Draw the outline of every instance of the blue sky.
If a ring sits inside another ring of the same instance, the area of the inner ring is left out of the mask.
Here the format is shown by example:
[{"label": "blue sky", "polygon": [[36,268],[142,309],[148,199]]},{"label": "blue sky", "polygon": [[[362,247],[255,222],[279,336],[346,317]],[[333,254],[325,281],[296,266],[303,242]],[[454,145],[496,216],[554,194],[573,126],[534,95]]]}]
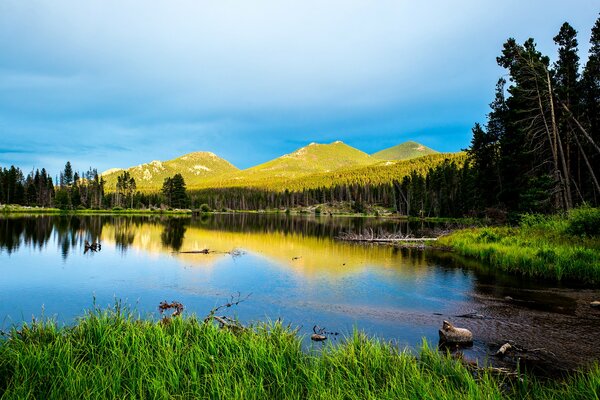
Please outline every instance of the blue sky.
[{"label": "blue sky", "polygon": [[579,31],[580,55],[586,58],[590,30],[600,11],[598,0],[464,1],[232,1],[50,0],[44,1],[0,0],[0,166],[17,165],[24,169],[47,167],[55,175],[69,159],[77,170],[131,166],[156,159],[167,160],[191,151],[209,150],[243,168],[264,162],[312,142],[343,141],[369,153],[412,139],[441,151],[457,151],[468,146],[473,122],[484,121],[497,79],[504,73],[494,62],[506,38],[513,36],[520,42],[534,36],[540,50],[554,58],[556,51],[552,39],[564,21],[568,21]]}]

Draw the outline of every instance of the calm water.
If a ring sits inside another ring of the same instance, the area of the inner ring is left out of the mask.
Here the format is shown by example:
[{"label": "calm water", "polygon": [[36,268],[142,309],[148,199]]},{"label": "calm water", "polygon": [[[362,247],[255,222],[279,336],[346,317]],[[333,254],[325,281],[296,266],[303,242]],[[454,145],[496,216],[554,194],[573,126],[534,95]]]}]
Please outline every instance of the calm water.
[{"label": "calm water", "polygon": [[[157,306],[162,300],[177,300],[185,305],[186,313],[207,314],[210,309],[228,301],[232,295],[251,296],[244,302],[227,312],[245,322],[282,318],[308,335],[315,324],[346,335],[356,328],[403,345],[417,345],[423,337],[437,344],[439,328],[444,318],[472,330],[477,340],[466,355],[482,359],[495,351],[496,346],[510,340],[527,349],[544,348],[567,363],[577,365],[600,357],[597,342],[600,337],[600,312],[589,308],[589,302],[600,297],[599,290],[556,287],[491,273],[484,266],[444,253],[345,243],[334,239],[340,233],[371,228],[376,232],[415,232],[435,228],[431,226],[408,226],[405,222],[371,219],[238,215],[214,215],[206,218],[73,216],[0,217],[0,329],[44,315],[68,324],[96,303],[101,306],[112,305],[117,298],[130,305],[143,315],[158,317]],[[84,240],[102,242],[102,251],[84,252]],[[210,248],[211,254],[184,253]],[[470,313],[478,314],[477,318],[460,317]]]}]

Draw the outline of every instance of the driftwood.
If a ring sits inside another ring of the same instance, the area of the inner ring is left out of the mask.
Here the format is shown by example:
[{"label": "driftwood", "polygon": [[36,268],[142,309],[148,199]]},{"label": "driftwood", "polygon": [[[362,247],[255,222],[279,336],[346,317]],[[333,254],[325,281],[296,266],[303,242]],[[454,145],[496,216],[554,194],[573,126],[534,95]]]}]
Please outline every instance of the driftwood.
[{"label": "driftwood", "polygon": [[375,235],[372,230],[368,231],[365,231],[365,233],[357,233],[345,232],[336,237],[337,239],[345,241],[364,242],[386,243],[407,242],[414,242],[435,241],[439,239],[436,237],[426,237],[416,238],[411,236],[398,234],[383,234]]},{"label": "driftwood", "polygon": [[311,340],[314,341],[325,341],[327,338],[327,336],[315,333],[314,332],[311,336]]},{"label": "driftwood", "polygon": [[86,251],[91,251],[96,252],[101,250],[101,244],[98,242],[89,243],[89,241],[85,240],[84,245],[84,253],[88,252]]},{"label": "driftwood", "polygon": [[440,342],[450,344],[458,344],[467,345],[473,343],[473,337],[472,333],[468,329],[462,328],[458,328],[454,326],[448,321],[443,321],[443,325],[439,332]]},{"label": "driftwood", "polygon": [[221,309],[228,308],[238,305],[248,299],[251,293],[242,299],[239,291],[236,296],[232,295],[229,301],[212,309],[209,313],[204,319],[204,323],[208,323],[214,320],[218,322],[220,328],[224,328],[229,329],[236,332],[248,329],[238,321],[233,319],[226,316],[219,316],[215,314]]},{"label": "driftwood", "polygon": [[237,257],[242,255],[245,254],[243,250],[238,249],[234,249],[230,251],[222,252],[224,251],[219,251],[211,250],[207,248],[200,250],[179,251],[175,251],[172,253],[181,254],[228,254],[232,256],[233,257]]},{"label": "driftwood", "polygon": [[319,342],[325,340],[329,337],[327,335],[337,336],[340,332],[327,332],[325,328],[322,328],[317,325],[313,325],[313,332],[314,332],[311,336],[311,340]]},{"label": "driftwood", "polygon": [[512,348],[511,344],[507,343],[506,343],[504,344],[503,344],[495,354],[495,355],[499,357],[503,357],[507,351],[508,351]]},{"label": "driftwood", "polygon": [[166,301],[161,302],[158,307],[160,313],[162,314],[167,310],[172,309],[174,310],[171,315],[173,317],[181,315],[183,313],[184,307],[182,303],[175,301],[169,303],[165,300]]},{"label": "driftwood", "polygon": [[177,253],[184,254],[208,254],[212,252],[208,249],[203,249],[201,250],[181,251],[180,251]]}]

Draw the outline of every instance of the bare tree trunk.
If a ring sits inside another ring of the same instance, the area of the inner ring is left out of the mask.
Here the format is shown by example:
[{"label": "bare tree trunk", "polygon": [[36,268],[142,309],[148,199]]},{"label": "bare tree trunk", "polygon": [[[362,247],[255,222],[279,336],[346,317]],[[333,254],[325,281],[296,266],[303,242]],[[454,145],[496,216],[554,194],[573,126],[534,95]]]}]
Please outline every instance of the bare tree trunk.
[{"label": "bare tree trunk", "polygon": [[546,76],[548,88],[548,96],[550,104],[552,127],[554,134],[556,142],[558,146],[559,153],[561,157],[561,161],[564,177],[563,181],[565,185],[565,193],[566,209],[572,209],[572,203],[570,183],[570,176],[568,168],[566,164],[566,160],[557,126],[556,121],[553,96],[553,92],[550,79],[549,71],[546,68]]},{"label": "bare tree trunk", "polygon": [[574,135],[575,140],[579,148],[580,152],[581,155],[585,162],[586,166],[587,166],[595,186],[595,190],[600,194],[600,185],[592,167],[577,137],[577,135]]},{"label": "bare tree trunk", "polygon": [[579,129],[596,150],[600,153],[600,147],[596,144],[592,138],[582,125],[579,122],[575,117],[571,111],[565,104],[561,102],[561,106],[568,112],[570,117],[571,117],[578,127]]}]

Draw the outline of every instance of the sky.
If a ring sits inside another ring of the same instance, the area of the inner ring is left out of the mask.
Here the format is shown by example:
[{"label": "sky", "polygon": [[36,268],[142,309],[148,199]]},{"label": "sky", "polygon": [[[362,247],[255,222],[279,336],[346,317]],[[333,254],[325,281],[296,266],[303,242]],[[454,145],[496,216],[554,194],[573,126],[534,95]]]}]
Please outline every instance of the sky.
[{"label": "sky", "polygon": [[369,154],[412,139],[440,151],[457,151],[468,147],[472,124],[484,121],[497,79],[506,73],[494,61],[509,36],[521,42],[533,36],[540,50],[555,60],[556,50],[552,39],[566,20],[579,32],[580,56],[586,59],[591,29],[600,12],[599,0],[413,1],[317,1],[85,0],[0,0],[0,166],[17,165],[26,172],[44,167],[54,176],[69,159],[76,170],[122,168],[156,160],[168,160],[193,151],[210,151],[245,169],[314,142],[327,143],[340,140]]}]

